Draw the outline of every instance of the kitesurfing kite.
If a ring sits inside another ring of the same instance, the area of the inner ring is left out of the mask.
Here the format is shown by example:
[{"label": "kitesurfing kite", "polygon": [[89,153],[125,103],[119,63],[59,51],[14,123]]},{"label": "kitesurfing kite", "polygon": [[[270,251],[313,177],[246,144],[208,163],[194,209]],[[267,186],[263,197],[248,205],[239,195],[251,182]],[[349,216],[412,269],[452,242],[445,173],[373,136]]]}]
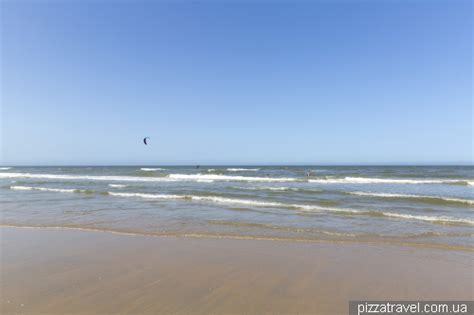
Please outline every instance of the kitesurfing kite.
[{"label": "kitesurfing kite", "polygon": [[151,137],[145,137],[143,140],[144,144],[147,145],[148,145],[147,140],[148,139]]}]

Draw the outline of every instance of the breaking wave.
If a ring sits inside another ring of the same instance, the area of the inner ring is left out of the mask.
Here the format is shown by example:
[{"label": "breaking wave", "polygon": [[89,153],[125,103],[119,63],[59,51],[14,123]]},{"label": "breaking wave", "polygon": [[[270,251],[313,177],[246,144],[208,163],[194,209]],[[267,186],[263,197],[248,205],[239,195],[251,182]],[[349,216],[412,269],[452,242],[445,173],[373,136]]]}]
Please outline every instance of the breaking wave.
[{"label": "breaking wave", "polygon": [[41,187],[21,186],[10,186],[10,189],[15,190],[31,190],[44,191],[51,192],[70,193],[92,193],[96,192],[94,190],[76,189],[65,189],[51,188]]},{"label": "breaking wave", "polygon": [[119,184],[110,184],[107,186],[114,188],[124,188],[128,186],[129,185]]},{"label": "breaking wave", "polygon": [[293,178],[261,177],[239,176],[222,175],[212,174],[170,174],[169,177],[170,179],[183,180],[205,180],[228,181],[237,181],[260,182],[288,182],[297,181],[297,178]]},{"label": "breaking wave", "polygon": [[443,224],[465,224],[474,225],[474,220],[449,217],[445,216],[427,216],[404,214],[389,212],[339,208],[319,207],[321,206],[310,205],[290,204],[278,202],[252,200],[246,199],[239,199],[214,196],[179,195],[158,194],[140,193],[117,193],[109,192],[109,195],[121,197],[135,197],[149,199],[178,199],[196,201],[205,201],[226,204],[232,204],[262,207],[271,207],[297,209],[297,210],[313,212],[333,212],[342,214],[361,215],[396,218],[410,220],[418,220]]},{"label": "breaking wave", "polygon": [[403,194],[381,193],[356,192],[355,192],[350,192],[350,194],[362,196],[374,197],[385,198],[389,198],[412,199],[418,199],[421,201],[425,200],[426,201],[437,203],[462,203],[472,205],[474,205],[474,200],[457,198],[446,197],[440,196],[418,195]]},{"label": "breaking wave", "polygon": [[205,179],[198,179],[197,182],[206,183],[213,183],[214,181],[215,180]]},{"label": "breaking wave", "polygon": [[113,181],[135,181],[139,182],[141,181],[145,182],[168,181],[177,181],[171,179],[167,177],[146,177],[124,176],[108,176],[102,175],[98,176],[88,175],[74,175],[52,174],[44,174],[22,173],[0,173],[0,178],[34,178],[47,179],[70,180],[78,180]]},{"label": "breaking wave", "polygon": [[[388,212],[369,210],[363,210],[343,208],[338,208],[322,207],[314,205],[292,204],[270,201],[263,201],[247,199],[240,199],[215,196],[182,195],[172,194],[131,193],[110,192],[101,192],[109,196],[154,199],[183,200],[212,202],[222,204],[240,205],[260,207],[270,207],[294,209],[306,212],[331,212],[341,214],[358,215],[362,215],[378,217],[386,217],[410,220],[418,220],[442,224],[465,224],[474,225],[474,220],[444,216],[428,216],[416,215]],[[34,190],[51,192],[70,193],[97,193],[93,190],[71,189],[64,189],[24,186],[9,186],[14,190]]]},{"label": "breaking wave", "polygon": [[304,188],[292,187],[283,187],[263,186],[244,187],[242,186],[231,186],[230,189],[239,190],[266,190],[278,192],[286,192],[291,191],[298,192],[319,193],[324,191],[325,190],[319,189]]},{"label": "breaking wave", "polygon": [[160,171],[165,169],[162,168],[142,168],[139,170],[144,171]]},{"label": "breaking wave", "polygon": [[282,178],[260,177],[235,176],[211,174],[201,175],[203,174],[169,174],[168,176],[156,177],[123,176],[107,176],[103,175],[99,176],[91,175],[75,175],[53,174],[14,173],[0,173],[0,178],[32,178],[47,179],[70,180],[82,180],[105,181],[124,181],[147,182],[165,182],[188,181],[235,181],[262,182],[280,182],[297,181],[297,178]]},{"label": "breaking wave", "polygon": [[384,178],[377,178],[355,177],[346,177],[342,178],[333,178],[317,179],[313,179],[307,180],[312,183],[331,184],[450,184],[469,185],[473,185],[474,181],[463,179],[406,179]]},{"label": "breaking wave", "polygon": [[[56,174],[17,173],[15,172],[0,172],[0,178],[26,178],[47,179],[70,180],[112,181],[158,182],[195,181],[207,182],[214,181],[260,182],[307,182],[306,179],[295,177],[265,177],[213,174],[170,174],[166,176],[122,176],[100,175],[78,175]],[[466,179],[399,179],[377,178],[351,177],[339,178],[311,179],[307,180],[309,183],[331,184],[446,184],[473,185],[474,182]]]},{"label": "breaking wave", "polygon": [[247,171],[252,172],[258,171],[261,169],[257,168],[227,168],[227,171],[234,172],[243,172]]}]

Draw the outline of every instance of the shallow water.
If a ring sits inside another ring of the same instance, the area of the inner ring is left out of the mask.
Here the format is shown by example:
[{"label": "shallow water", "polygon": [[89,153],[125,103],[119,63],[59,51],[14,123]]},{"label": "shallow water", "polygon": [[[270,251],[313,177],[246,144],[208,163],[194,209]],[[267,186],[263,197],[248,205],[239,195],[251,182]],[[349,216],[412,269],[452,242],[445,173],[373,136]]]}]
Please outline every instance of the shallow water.
[{"label": "shallow water", "polygon": [[122,167],[0,167],[1,225],[71,227],[143,234],[303,240],[335,240],[369,242],[409,243],[473,249],[474,223],[474,166],[399,166],[211,166],[207,167],[128,166]]}]

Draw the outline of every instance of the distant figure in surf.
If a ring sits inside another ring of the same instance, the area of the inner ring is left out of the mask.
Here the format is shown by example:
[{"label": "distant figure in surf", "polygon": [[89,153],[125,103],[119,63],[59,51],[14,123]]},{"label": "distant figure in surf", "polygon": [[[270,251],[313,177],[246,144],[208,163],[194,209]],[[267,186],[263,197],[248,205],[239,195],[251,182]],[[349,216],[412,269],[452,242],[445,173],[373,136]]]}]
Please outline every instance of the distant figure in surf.
[{"label": "distant figure in surf", "polygon": [[197,165],[196,168],[199,169],[200,167],[200,165]]}]

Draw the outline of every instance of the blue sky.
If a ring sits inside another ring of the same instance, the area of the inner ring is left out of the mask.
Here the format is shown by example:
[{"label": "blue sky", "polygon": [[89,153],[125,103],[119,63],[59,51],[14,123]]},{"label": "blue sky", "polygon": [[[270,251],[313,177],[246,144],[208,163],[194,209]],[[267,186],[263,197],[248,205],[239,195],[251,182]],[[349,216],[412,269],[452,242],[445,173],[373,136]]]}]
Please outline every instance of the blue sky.
[{"label": "blue sky", "polygon": [[[114,1],[56,2],[2,1],[1,6],[1,80],[1,163],[5,165],[100,164],[390,164],[472,163],[472,7],[470,1],[379,1],[327,1],[285,2],[259,1],[215,2]],[[140,140],[145,136],[151,136],[150,146],[144,146]]]}]

